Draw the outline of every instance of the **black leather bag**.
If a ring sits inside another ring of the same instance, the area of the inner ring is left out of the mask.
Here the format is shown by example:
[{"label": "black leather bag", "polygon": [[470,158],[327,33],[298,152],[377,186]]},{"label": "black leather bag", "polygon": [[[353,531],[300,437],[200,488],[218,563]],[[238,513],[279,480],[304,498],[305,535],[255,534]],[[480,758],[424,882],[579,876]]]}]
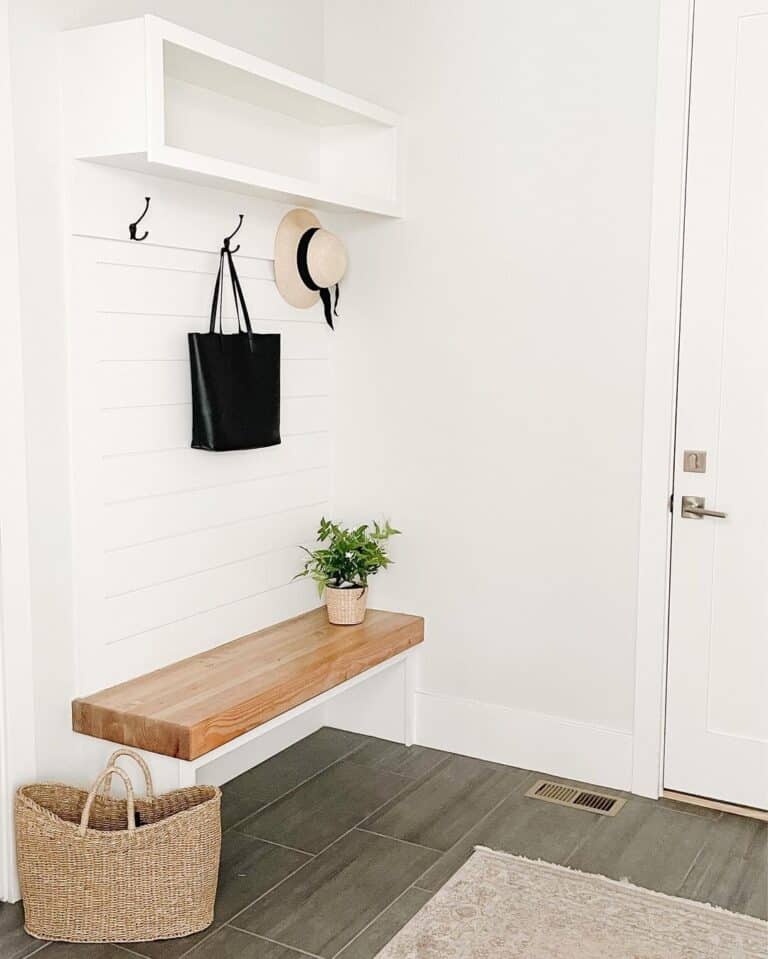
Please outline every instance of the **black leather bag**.
[{"label": "black leather bag", "polygon": [[[222,248],[212,302],[209,333],[188,333],[191,373],[193,428],[192,448],[213,451],[253,449],[280,444],[280,334],[253,334],[245,299],[230,251]],[[224,334],[222,327],[222,306],[225,257],[231,279],[238,325],[238,333]]]}]

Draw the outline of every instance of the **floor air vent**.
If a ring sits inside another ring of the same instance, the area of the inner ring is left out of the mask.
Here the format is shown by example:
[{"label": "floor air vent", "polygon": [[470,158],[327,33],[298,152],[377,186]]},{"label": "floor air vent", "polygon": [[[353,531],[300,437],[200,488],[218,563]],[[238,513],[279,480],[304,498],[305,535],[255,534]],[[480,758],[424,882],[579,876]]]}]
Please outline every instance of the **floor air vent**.
[{"label": "floor air vent", "polygon": [[524,794],[528,797],[562,805],[587,810],[601,815],[614,816],[619,812],[627,801],[624,799],[593,791],[589,791],[557,782],[545,780],[539,780]]}]

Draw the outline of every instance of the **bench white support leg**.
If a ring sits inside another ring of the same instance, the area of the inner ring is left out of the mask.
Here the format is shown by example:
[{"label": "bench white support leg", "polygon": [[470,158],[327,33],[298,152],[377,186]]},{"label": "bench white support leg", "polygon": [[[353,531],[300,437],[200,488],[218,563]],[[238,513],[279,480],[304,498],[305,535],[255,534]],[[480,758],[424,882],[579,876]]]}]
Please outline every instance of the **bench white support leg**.
[{"label": "bench white support leg", "polygon": [[403,741],[406,746],[414,745],[415,738],[415,704],[417,660],[417,653],[413,652],[406,656],[403,664],[404,672],[404,722]]},{"label": "bench white support leg", "polygon": [[185,761],[179,761],[179,787],[184,788],[197,785],[197,769],[192,763]]}]

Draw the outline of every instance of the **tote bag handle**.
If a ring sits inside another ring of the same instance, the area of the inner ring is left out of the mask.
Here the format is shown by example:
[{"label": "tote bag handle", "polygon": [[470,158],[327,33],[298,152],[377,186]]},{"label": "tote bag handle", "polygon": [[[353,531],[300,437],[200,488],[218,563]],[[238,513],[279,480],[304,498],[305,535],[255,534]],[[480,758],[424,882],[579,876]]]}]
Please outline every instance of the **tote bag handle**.
[{"label": "tote bag handle", "polygon": [[[107,763],[107,767],[112,767],[117,766],[116,760],[123,756],[130,758],[135,761],[140,768],[144,778],[146,799],[151,802],[155,801],[153,783],[151,773],[149,768],[143,757],[134,751],[126,748],[122,748],[115,751],[110,757]],[[110,774],[104,781],[102,787],[102,795],[108,797],[111,790],[112,782],[112,775]]]},{"label": "tote bag handle", "polygon": [[[211,307],[209,333],[215,333],[218,313],[219,333],[223,334],[222,314],[223,306],[223,284],[224,262],[226,256],[232,287],[239,332],[247,332],[250,338],[253,333],[246,302],[230,250],[222,247],[220,254],[219,268],[217,273]],[[244,331],[241,327],[241,310],[245,327]]]},{"label": "tote bag handle", "polygon": [[133,833],[135,829],[134,795],[131,781],[126,772],[118,766],[109,766],[100,773],[88,794],[82,814],[78,831],[80,835],[84,837],[88,828],[91,808],[97,794],[105,779],[115,774],[122,780],[125,787],[127,804],[126,813],[128,833]]}]

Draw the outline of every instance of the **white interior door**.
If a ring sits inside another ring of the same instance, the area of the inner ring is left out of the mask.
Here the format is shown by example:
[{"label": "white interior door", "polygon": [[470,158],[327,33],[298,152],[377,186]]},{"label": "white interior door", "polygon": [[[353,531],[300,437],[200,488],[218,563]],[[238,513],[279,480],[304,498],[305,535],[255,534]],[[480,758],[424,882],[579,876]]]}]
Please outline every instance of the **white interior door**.
[{"label": "white interior door", "polygon": [[[768,808],[768,107],[768,0],[696,0],[694,31],[688,174],[686,202],[677,434],[675,461],[665,774],[665,788],[760,808]],[[682,514],[682,496],[703,497],[705,508],[727,513],[726,518]],[[704,462],[685,451],[706,451],[706,472],[689,471]]]}]

